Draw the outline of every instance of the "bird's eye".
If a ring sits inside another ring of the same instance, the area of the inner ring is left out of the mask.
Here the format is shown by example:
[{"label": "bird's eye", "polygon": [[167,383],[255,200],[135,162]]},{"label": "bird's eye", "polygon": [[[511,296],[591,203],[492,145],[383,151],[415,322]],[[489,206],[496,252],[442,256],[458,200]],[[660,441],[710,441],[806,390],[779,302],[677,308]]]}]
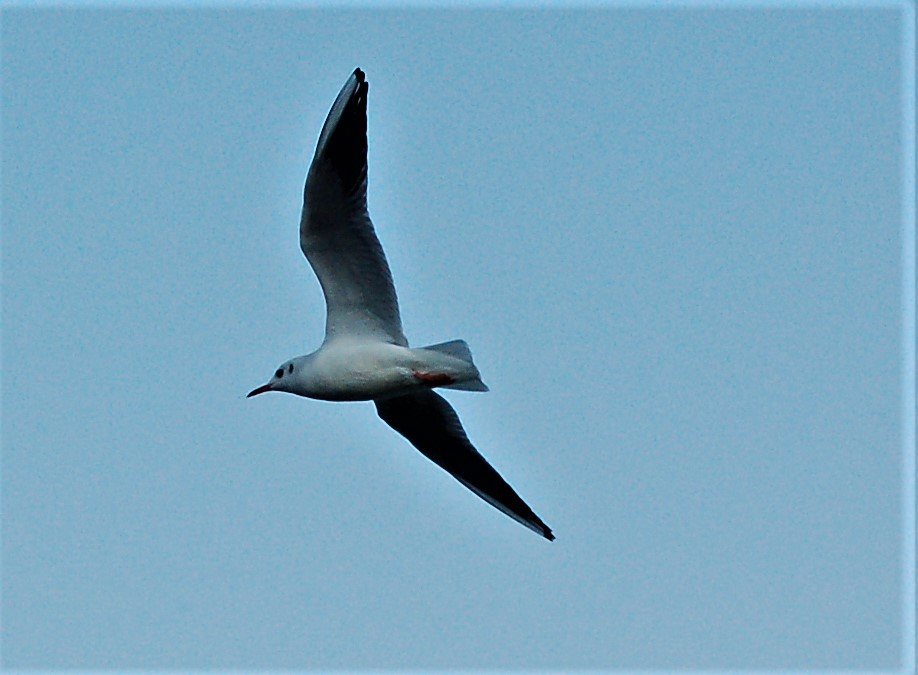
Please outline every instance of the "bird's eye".
[{"label": "bird's eye", "polygon": [[292,363],[290,365],[289,363],[287,370],[288,374],[292,374],[294,367]]},{"label": "bird's eye", "polygon": [[280,378],[283,376],[284,372],[282,368],[279,368],[275,373],[275,378],[281,379]]}]

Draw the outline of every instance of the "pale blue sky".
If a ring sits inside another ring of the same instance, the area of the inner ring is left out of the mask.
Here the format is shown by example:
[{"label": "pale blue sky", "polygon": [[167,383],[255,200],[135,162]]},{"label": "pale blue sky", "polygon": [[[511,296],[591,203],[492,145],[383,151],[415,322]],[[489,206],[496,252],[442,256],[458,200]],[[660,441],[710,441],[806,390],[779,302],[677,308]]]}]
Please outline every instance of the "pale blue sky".
[{"label": "pale blue sky", "polygon": [[[904,480],[903,371],[903,35],[914,14],[893,3],[878,8],[489,10],[152,9],[147,11],[4,10],[2,17],[2,658],[6,668],[306,668],[895,669],[906,650],[903,561],[910,561],[902,506],[913,486]],[[285,359],[315,349],[323,335],[323,296],[296,243],[303,179],[328,107],[355,66],[367,71],[369,94],[369,206],[399,291],[406,334],[415,345],[465,337],[492,392],[448,394],[476,445],[558,535],[550,544],[473,496],[377,419],[372,404],[327,404],[284,395],[243,398]]]}]

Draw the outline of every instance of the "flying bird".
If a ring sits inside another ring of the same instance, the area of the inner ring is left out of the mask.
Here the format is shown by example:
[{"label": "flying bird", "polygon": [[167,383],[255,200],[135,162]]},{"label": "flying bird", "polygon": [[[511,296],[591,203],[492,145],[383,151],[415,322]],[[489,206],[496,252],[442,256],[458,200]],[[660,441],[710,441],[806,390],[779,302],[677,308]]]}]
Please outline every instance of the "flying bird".
[{"label": "flying bird", "polygon": [[318,278],[326,301],[325,339],[317,351],[290,359],[278,367],[268,382],[248,393],[248,397],[275,390],[326,401],[374,401],[379,417],[427,457],[492,506],[549,540],[555,539],[553,533],[470,442],[453,407],[432,389],[441,388],[487,392],[466,342],[454,340],[421,348],[410,348],[403,332],[397,299],[390,270],[367,210],[367,84],[364,72],[357,68],[345,83],[332,106],[320,134],[305,185],[300,230],[300,247]]}]

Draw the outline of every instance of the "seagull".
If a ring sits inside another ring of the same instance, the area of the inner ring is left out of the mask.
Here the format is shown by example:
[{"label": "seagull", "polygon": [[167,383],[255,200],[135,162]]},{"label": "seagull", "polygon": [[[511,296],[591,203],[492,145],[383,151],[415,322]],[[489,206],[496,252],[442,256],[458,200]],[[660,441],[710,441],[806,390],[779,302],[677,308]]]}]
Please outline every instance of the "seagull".
[{"label": "seagull", "polygon": [[326,325],[324,341],[316,352],[290,359],[278,367],[269,381],[247,394],[249,398],[273,390],[326,401],[374,401],[379,417],[428,458],[485,501],[548,540],[554,540],[554,534],[470,442],[453,407],[433,389],[444,388],[482,392],[487,391],[465,341],[457,340],[411,349],[402,328],[398,303],[390,270],[367,210],[367,84],[364,72],[357,67],[345,83],[332,106],[320,134],[305,185],[300,230],[300,247],[318,278],[326,301]]}]

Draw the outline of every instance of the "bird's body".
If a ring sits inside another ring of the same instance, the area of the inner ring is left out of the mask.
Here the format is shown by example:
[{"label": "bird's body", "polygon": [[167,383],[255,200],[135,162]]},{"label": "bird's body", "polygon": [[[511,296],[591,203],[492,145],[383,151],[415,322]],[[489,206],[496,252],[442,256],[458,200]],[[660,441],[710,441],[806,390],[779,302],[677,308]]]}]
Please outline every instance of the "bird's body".
[{"label": "bird's body", "polygon": [[266,390],[282,391],[314,399],[330,401],[364,401],[381,399],[417,392],[439,386],[476,391],[487,391],[472,361],[437,349],[437,345],[426,348],[414,349],[385,342],[360,339],[339,338],[325,343],[317,352],[292,359],[278,368]]},{"label": "bird's body", "polygon": [[304,204],[300,227],[300,247],[317,275],[326,301],[326,336],[318,351],[291,359],[278,367],[270,381],[249,393],[249,397],[274,390],[327,401],[374,401],[379,416],[425,455],[490,504],[547,539],[555,539],[551,531],[477,451],[469,441],[456,414],[448,402],[432,390],[437,387],[487,392],[465,341],[454,340],[421,348],[410,348],[403,333],[396,294],[388,265],[367,212],[367,125],[366,110],[368,86],[362,70],[356,69],[339,93],[322,128],[304,190]]}]

